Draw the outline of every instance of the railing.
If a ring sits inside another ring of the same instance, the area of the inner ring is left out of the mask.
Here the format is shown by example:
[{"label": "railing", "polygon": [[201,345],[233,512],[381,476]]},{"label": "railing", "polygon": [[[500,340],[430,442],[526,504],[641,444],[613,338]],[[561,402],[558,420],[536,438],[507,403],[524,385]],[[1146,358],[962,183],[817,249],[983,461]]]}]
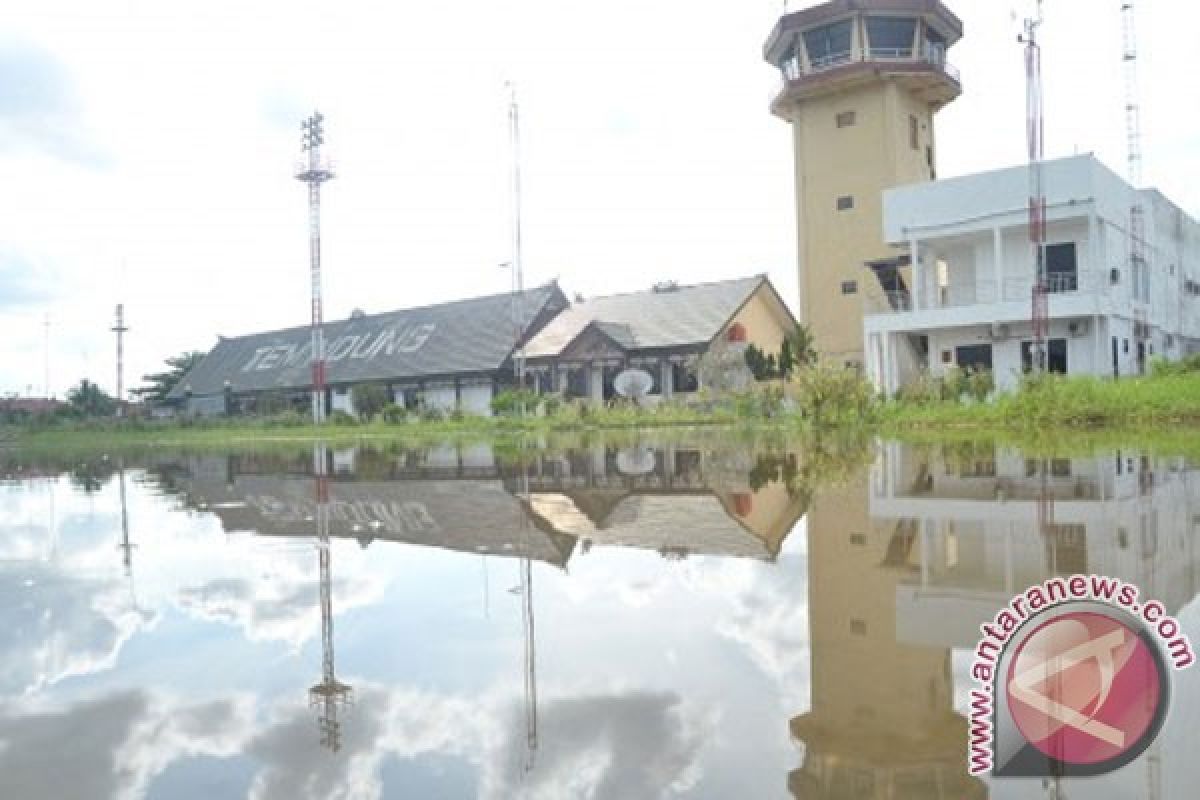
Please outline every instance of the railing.
[{"label": "railing", "polygon": [[[967,307],[1002,302],[1030,302],[1034,283],[1033,277],[1005,278],[998,293],[995,279],[970,283],[952,282],[946,286],[930,287],[926,285],[921,293],[919,306],[914,306],[911,291],[882,291],[883,301],[874,303],[868,313],[885,314]],[[1047,276],[1047,293],[1051,295],[1095,295],[1107,290],[1106,275],[1086,271],[1078,274],[1054,273]]]},{"label": "railing", "polygon": [[926,43],[914,53],[913,47],[888,48],[874,47],[867,50],[845,51],[830,53],[811,59],[807,66],[797,56],[787,60],[781,65],[785,81],[797,80],[806,76],[817,74],[846,64],[870,61],[889,61],[899,63],[928,64],[938,67],[948,76],[957,82],[961,82],[959,70],[946,60],[946,48],[942,45]]}]

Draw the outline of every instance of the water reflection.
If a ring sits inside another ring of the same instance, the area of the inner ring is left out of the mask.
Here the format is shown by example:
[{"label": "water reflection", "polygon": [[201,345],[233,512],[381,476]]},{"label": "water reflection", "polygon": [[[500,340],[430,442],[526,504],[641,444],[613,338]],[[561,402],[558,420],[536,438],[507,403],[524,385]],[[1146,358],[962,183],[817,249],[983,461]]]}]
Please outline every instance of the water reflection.
[{"label": "water reflection", "polygon": [[[821,449],[810,444],[597,444],[553,450],[501,451],[484,444],[395,449],[347,448],[27,461],[0,453],[0,592],[6,599],[0,656],[0,794],[23,797],[209,796],[232,797],[646,797],[961,798],[1046,796],[1047,787],[1073,797],[1186,797],[1197,776],[1188,754],[1200,711],[1200,692],[1189,672],[1180,677],[1175,706],[1159,745],[1123,772],[1088,784],[986,783],[965,775],[964,664],[981,624],[1017,590],[1053,575],[1092,570],[1132,580],[1163,601],[1196,639],[1197,474],[1186,461],[1125,452],[1069,459],[1035,459],[996,447]],[[56,756],[63,741],[78,755],[69,765]]]}]

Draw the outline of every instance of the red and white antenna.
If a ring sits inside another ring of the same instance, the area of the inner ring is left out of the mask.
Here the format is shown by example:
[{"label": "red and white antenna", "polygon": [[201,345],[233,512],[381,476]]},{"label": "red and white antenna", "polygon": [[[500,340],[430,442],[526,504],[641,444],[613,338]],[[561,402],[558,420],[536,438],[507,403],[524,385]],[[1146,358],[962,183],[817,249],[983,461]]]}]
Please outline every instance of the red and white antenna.
[{"label": "red and white antenna", "polygon": [[1033,343],[1032,362],[1033,371],[1040,374],[1046,370],[1046,338],[1048,330],[1048,307],[1045,251],[1046,231],[1046,203],[1043,165],[1045,152],[1044,101],[1041,66],[1041,46],[1037,34],[1043,20],[1043,0],[1038,0],[1036,18],[1026,18],[1023,32],[1017,39],[1025,44],[1027,135],[1030,180],[1029,207],[1029,234],[1033,250],[1035,273],[1032,295],[1032,313]]},{"label": "red and white antenna", "polygon": [[[1144,303],[1149,301],[1148,293],[1149,281],[1145,248],[1145,214],[1140,191],[1143,178],[1142,173],[1143,161],[1138,72],[1138,53],[1136,23],[1136,8],[1134,0],[1123,0],[1122,7],[1124,45],[1123,50],[1128,180],[1134,190],[1130,213],[1129,248],[1130,270],[1134,288],[1134,298]],[[1135,339],[1141,341],[1149,337],[1142,310],[1135,307]]]},{"label": "red and white antenna", "polygon": [[316,111],[302,122],[302,148],[307,154],[307,160],[298,167],[295,177],[308,185],[311,293],[312,361],[312,410],[314,423],[319,424],[324,419],[324,400],[326,381],[325,357],[323,334],[323,310],[320,247],[320,184],[333,178],[334,174],[328,162],[322,159],[320,149],[323,142],[323,115]]}]

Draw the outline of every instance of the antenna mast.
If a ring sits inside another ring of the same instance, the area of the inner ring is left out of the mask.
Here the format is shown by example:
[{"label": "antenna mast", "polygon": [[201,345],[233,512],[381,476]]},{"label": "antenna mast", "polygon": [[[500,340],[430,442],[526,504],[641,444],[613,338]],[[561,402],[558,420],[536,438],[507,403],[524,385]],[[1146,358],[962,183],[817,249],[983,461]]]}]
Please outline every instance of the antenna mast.
[{"label": "antenna mast", "polygon": [[522,208],[519,121],[519,111],[515,86],[509,82],[510,99],[509,110],[509,129],[512,165],[511,181],[513,270],[514,274],[514,290],[513,307],[516,342],[516,348],[514,354],[514,374],[519,388],[525,388],[525,355],[523,343],[523,316],[520,306],[523,302],[524,283],[523,272],[521,214]]},{"label": "antenna mast", "polygon": [[[119,418],[124,416],[123,358],[123,336],[129,329],[124,323],[123,304],[116,304],[116,323],[110,330],[116,333],[116,395],[117,401],[116,414]],[[47,318],[47,332],[49,323]]]},{"label": "antenna mast", "polygon": [[[1125,0],[1122,5],[1124,43],[1123,52],[1125,87],[1125,105],[1128,179],[1134,191],[1130,212],[1129,247],[1130,270],[1134,289],[1134,300],[1144,303],[1149,301],[1149,280],[1145,247],[1145,214],[1140,191],[1143,179],[1142,172],[1143,161],[1139,95],[1137,34],[1136,29],[1136,8],[1134,0]],[[1139,308],[1135,302],[1134,311],[1135,318],[1134,335],[1139,344],[1139,356],[1142,352],[1142,343],[1149,335],[1144,308]],[[1139,357],[1139,371],[1142,365]]]},{"label": "antenna mast", "polygon": [[329,483],[327,467],[328,453],[324,444],[316,444],[314,448],[314,472],[316,488],[314,520],[316,525],[318,558],[322,651],[322,681],[309,688],[309,706],[317,710],[321,744],[337,754],[341,747],[341,722],[338,717],[341,708],[351,703],[353,698],[352,687],[336,679],[335,666],[334,629],[331,565],[330,532]]},{"label": "antenna mast", "polygon": [[50,376],[50,328],[51,324],[49,311],[45,313],[44,321],[44,391],[46,399],[51,399]]},{"label": "antenna mast", "polygon": [[295,174],[296,178],[308,185],[311,294],[311,323],[312,331],[311,350],[313,386],[312,409],[314,425],[321,423],[324,417],[324,400],[326,381],[326,372],[323,330],[323,310],[320,251],[320,184],[333,178],[334,174],[328,162],[322,159],[320,149],[324,142],[323,133],[323,115],[316,111],[302,122],[302,150],[307,153],[307,161],[300,164]]},{"label": "antenna mast", "polygon": [[1036,375],[1046,371],[1046,338],[1048,330],[1048,293],[1045,253],[1046,229],[1046,201],[1044,183],[1044,107],[1041,65],[1041,47],[1037,34],[1043,20],[1042,0],[1038,0],[1036,18],[1026,18],[1023,32],[1017,40],[1025,44],[1027,119],[1027,139],[1030,181],[1029,216],[1029,233],[1034,257],[1035,275],[1032,291],[1032,308],[1031,319],[1033,334],[1032,368]]}]

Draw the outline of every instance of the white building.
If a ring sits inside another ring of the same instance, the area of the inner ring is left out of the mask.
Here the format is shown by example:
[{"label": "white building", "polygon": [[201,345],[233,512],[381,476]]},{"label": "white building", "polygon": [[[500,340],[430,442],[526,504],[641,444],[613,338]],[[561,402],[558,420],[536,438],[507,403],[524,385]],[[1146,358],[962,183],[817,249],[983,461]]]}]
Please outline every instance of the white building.
[{"label": "white building", "polygon": [[[925,369],[937,377],[953,366],[990,368],[1000,389],[1012,389],[1031,364],[1032,327],[1031,315],[1035,268],[1028,223],[1029,167],[1018,167],[887,190],[884,195],[884,235],[898,257],[873,265],[881,287],[864,321],[867,369],[875,385],[891,393]],[[1118,376],[1140,374],[1155,355],[1173,359],[1200,350],[1200,225],[1156,190],[1140,190],[1145,222],[1144,266],[1131,257],[1130,220],[1136,191],[1090,154],[1046,162],[1044,169],[1047,206],[1048,370],[1061,373]]]}]

